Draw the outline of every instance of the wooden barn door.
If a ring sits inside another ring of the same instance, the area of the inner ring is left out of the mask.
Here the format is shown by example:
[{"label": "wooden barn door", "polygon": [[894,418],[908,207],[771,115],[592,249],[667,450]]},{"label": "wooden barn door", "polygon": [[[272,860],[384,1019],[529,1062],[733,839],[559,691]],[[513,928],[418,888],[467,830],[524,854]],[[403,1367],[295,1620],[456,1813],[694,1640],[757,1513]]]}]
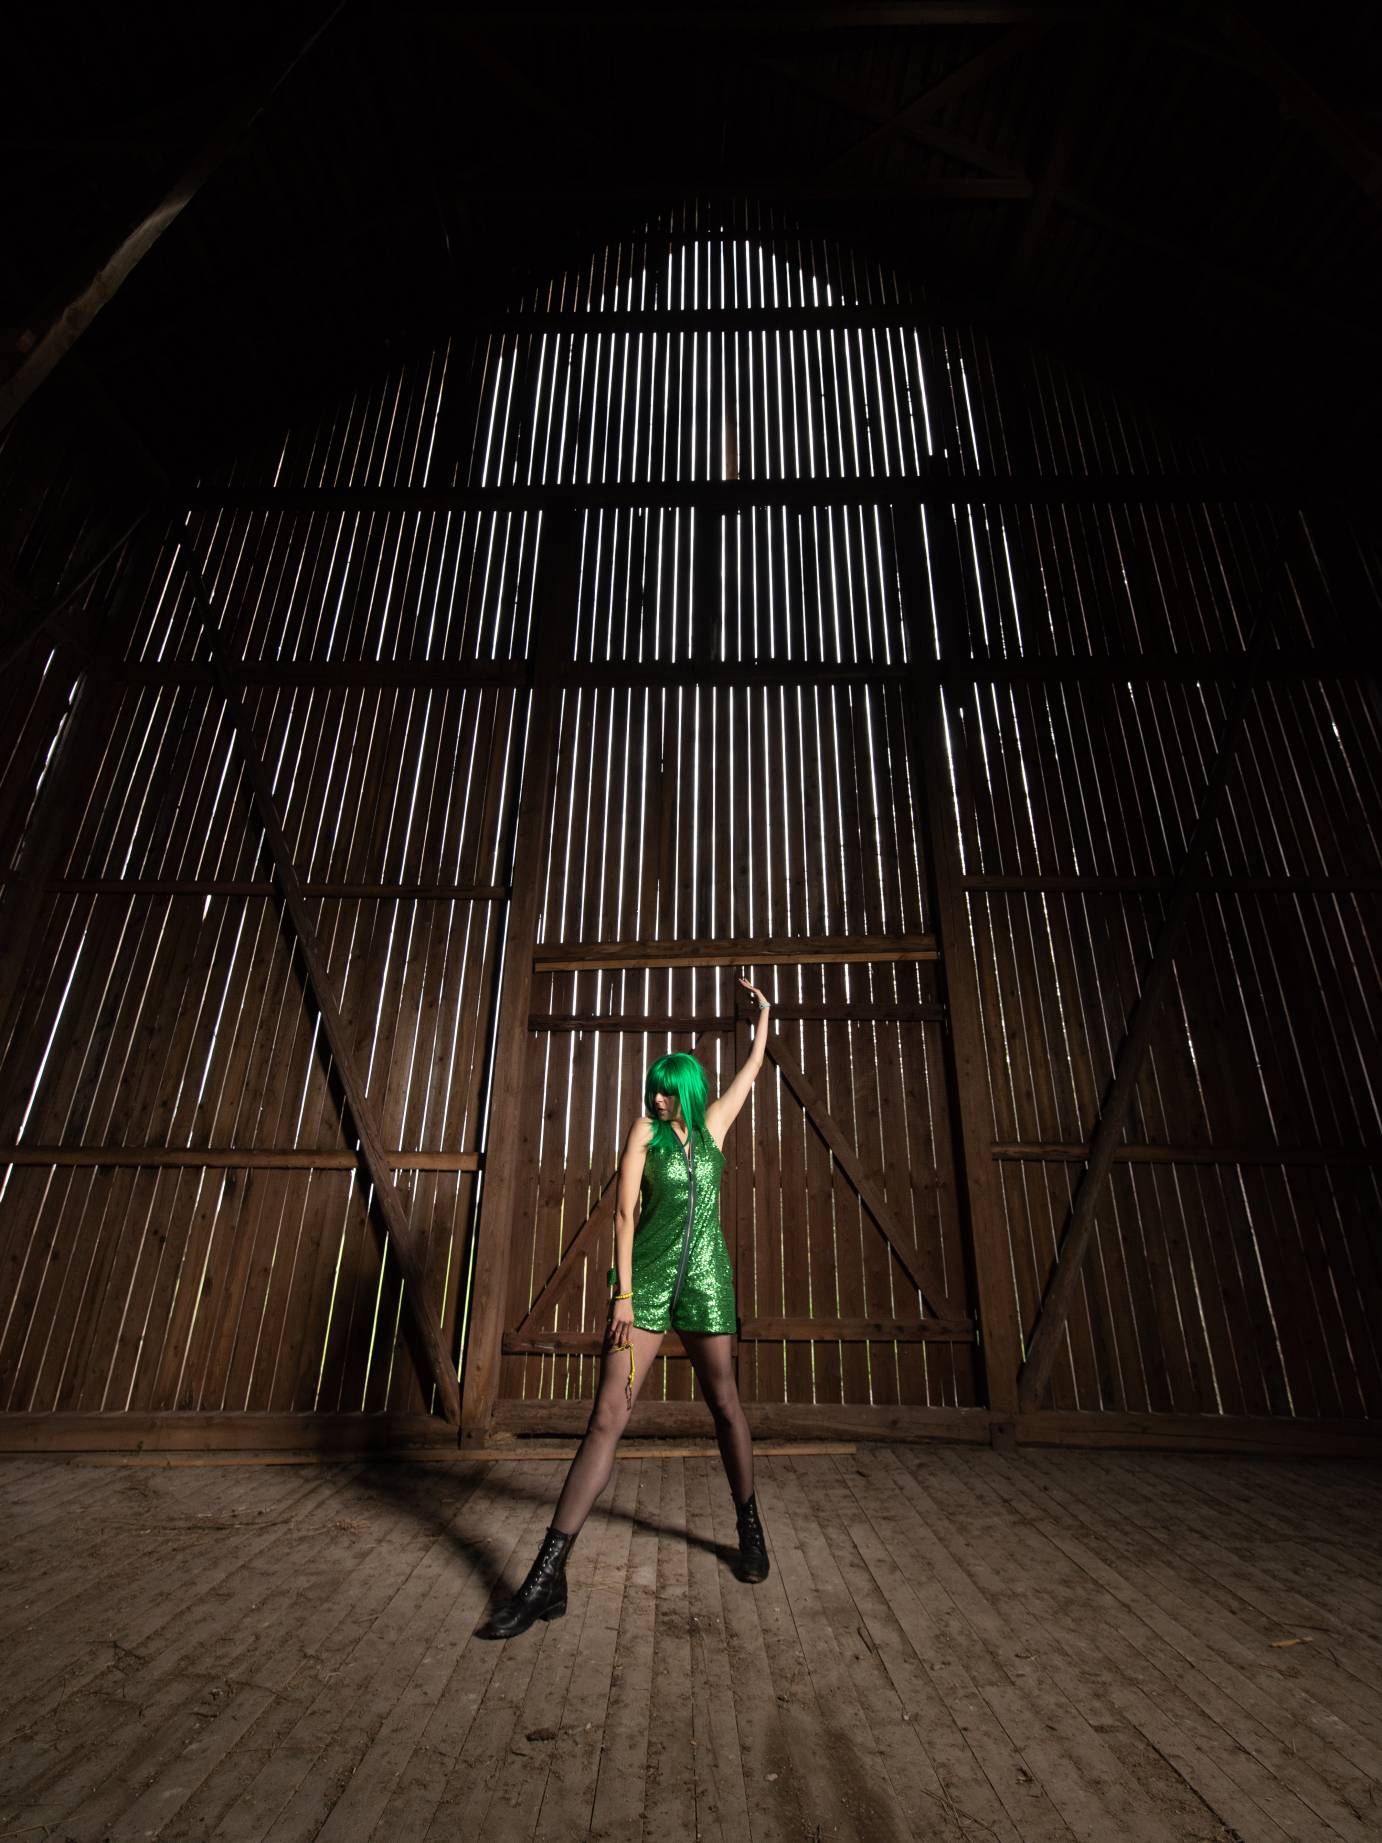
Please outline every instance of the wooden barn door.
[{"label": "wooden barn door", "polygon": [[[678,668],[632,671],[539,665],[514,878],[514,901],[464,1387],[465,1437],[580,1430],[594,1395],[607,1316],[618,1157],[651,1060],[675,1048],[696,1054],[719,1093],[749,1053],[754,1024],[735,998],[737,968],[775,996],[767,1063],[727,1140],[721,1214],[734,1268],[740,1323],[734,1347],[740,1390],[760,1433],[961,1431],[988,1438],[989,1400],[976,1346],[974,1272],[961,1172],[957,1072],[942,964],[934,824],[945,822],[944,749],[927,736],[928,698],[906,671],[785,666],[773,679],[699,653]],[[620,549],[586,512],[565,533],[570,557],[538,565],[543,655],[568,655],[612,602],[608,558]],[[706,1428],[689,1362],[673,1331],[635,1410],[635,1429],[676,1433]],[[856,512],[838,515],[841,546],[887,545],[888,568],[866,559],[878,580],[898,580],[892,535]],[[700,540],[688,532],[692,576],[732,540],[727,521],[703,519]]]}]

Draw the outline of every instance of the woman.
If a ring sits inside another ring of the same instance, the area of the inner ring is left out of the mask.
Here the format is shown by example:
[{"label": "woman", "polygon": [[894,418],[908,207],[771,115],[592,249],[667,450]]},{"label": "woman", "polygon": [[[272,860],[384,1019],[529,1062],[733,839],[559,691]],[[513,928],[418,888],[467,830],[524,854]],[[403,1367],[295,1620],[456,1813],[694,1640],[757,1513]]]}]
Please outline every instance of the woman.
[{"label": "woman", "polygon": [[[616,1267],[610,1270],[611,1283],[617,1282],[597,1395],[582,1442],[572,1462],[539,1553],[517,1593],[480,1628],[477,1636],[503,1638],[523,1632],[538,1617],[551,1620],[567,1610],[565,1563],[575,1537],[611,1475],[616,1447],[667,1329],[679,1331],[712,1416],[735,1507],[740,1541],[738,1576],[753,1583],[767,1578],[769,1561],[754,1493],[751,1436],[738,1396],[730,1355],[730,1337],[737,1323],[732,1272],[717,1209],[724,1136],[741,1109],[764,1059],[769,1000],[740,975],[760,1014],[750,1055],[723,1095],[707,1105],[705,1073],[694,1057],[676,1053],[652,1063],[645,1082],[646,1115],[632,1123],[621,1158],[616,1209]],[[633,1204],[642,1197],[636,1235]]]}]

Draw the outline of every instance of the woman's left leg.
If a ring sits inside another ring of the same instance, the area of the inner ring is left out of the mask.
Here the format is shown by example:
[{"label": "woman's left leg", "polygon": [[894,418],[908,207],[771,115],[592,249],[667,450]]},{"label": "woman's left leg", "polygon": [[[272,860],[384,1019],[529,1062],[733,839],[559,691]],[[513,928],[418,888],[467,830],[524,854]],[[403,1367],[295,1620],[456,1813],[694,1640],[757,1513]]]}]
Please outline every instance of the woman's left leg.
[{"label": "woman's left leg", "polygon": [[746,1502],[754,1493],[752,1444],[750,1430],[740,1401],[731,1358],[731,1334],[679,1331],[702,1393],[714,1419],[717,1441],[731,1490],[737,1504]]}]

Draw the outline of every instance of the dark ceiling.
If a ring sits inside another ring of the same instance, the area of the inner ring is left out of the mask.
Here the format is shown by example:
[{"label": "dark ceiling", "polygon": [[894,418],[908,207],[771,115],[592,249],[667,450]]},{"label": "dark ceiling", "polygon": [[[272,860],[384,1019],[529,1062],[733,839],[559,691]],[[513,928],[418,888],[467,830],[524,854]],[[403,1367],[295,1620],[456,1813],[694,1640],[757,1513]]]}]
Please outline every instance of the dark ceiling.
[{"label": "dark ceiling", "polygon": [[[2,381],[115,257],[117,287],[23,413],[36,416],[63,369],[94,376],[169,467],[199,474],[257,432],[283,424],[461,316],[512,305],[551,275],[687,198],[744,196],[761,222],[842,236],[925,284],[928,300],[964,304],[1154,395],[1286,465],[1374,466],[1382,213],[1382,36],[1374,7],[961,5],[456,7],[348,2],[344,5],[63,7],[10,17],[6,37],[27,86],[8,112]],[[135,261],[129,241],[154,211],[188,195]]]}]

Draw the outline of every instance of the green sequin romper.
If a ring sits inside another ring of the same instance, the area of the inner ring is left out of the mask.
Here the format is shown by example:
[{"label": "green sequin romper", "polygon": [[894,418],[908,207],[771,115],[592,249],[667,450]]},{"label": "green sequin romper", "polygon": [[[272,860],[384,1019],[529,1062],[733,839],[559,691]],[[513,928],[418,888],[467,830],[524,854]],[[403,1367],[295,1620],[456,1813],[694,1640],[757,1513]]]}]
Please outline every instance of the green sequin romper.
[{"label": "green sequin romper", "polygon": [[[733,1333],[738,1327],[732,1268],[719,1217],[719,1186],[726,1159],[708,1131],[701,1131],[692,1147],[648,1148],[640,1191],[641,1208],[632,1246],[633,1323],[643,1329]],[[611,1284],[616,1282],[615,1269],[610,1270]]]}]

